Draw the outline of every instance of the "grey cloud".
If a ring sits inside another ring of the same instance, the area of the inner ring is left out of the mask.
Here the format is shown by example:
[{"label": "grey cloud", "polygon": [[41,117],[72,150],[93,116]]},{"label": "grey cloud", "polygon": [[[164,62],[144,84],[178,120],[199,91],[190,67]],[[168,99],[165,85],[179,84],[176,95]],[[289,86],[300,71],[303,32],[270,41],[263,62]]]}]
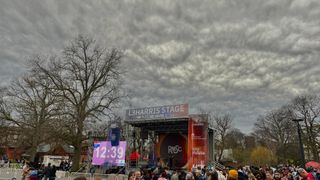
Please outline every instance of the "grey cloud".
[{"label": "grey cloud", "polygon": [[124,84],[125,91],[129,93],[125,108],[181,103],[190,103],[191,112],[197,112],[200,106],[212,111],[231,112],[235,120],[235,125],[248,133],[258,116],[270,110],[281,106],[295,96],[301,93],[318,93],[320,88],[318,76],[319,72],[320,28],[320,5],[318,0],[241,0],[209,0],[199,1],[195,0],[175,1],[170,0],[158,1],[129,0],[121,1],[96,0],[92,1],[48,1],[31,0],[22,2],[13,0],[0,2],[0,80],[2,85],[25,71],[25,60],[37,53],[46,54],[58,54],[69,40],[81,33],[94,37],[99,42],[108,46],[123,49],[125,54],[124,58],[123,69],[126,73]]}]

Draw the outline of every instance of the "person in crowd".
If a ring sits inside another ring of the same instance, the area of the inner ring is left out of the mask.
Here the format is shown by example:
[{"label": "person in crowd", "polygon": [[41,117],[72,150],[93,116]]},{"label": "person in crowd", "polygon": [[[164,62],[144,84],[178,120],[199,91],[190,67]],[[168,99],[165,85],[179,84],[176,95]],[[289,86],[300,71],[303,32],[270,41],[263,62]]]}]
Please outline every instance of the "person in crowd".
[{"label": "person in crowd", "polygon": [[221,180],[226,180],[227,179],[225,174],[222,173],[224,172],[218,171],[218,179]]},{"label": "person in crowd", "polygon": [[319,169],[316,170],[316,172],[317,180],[320,180],[320,166]]},{"label": "person in crowd", "polygon": [[135,180],[142,180],[142,176],[140,171],[138,170],[136,171],[135,171],[134,175],[135,173]]},{"label": "person in crowd", "polygon": [[30,171],[28,180],[38,180],[39,179],[38,172],[33,166],[31,166],[31,170]]},{"label": "person in crowd", "polygon": [[288,172],[287,176],[288,178],[288,180],[294,180],[294,178],[291,172]]},{"label": "person in crowd", "polygon": [[195,170],[194,179],[197,180],[205,180],[205,178],[201,173],[201,168],[200,170],[199,168]]},{"label": "person in crowd", "polygon": [[249,172],[248,175],[248,180],[256,180],[256,178],[252,172]]},{"label": "person in crowd", "polygon": [[[209,166],[208,168],[204,168],[198,167],[192,170],[191,172],[185,169],[181,169],[171,170],[166,167],[162,167],[160,166],[156,168],[155,167],[147,169],[148,167],[142,168],[138,171],[132,172],[129,173],[128,180],[319,180],[315,175],[315,170],[312,170],[312,172],[308,172],[302,168],[298,169],[294,166],[285,165],[274,167],[268,166],[259,167],[249,166],[239,167],[235,169],[228,170],[228,168],[216,168]],[[49,180],[54,179],[53,177]]]},{"label": "person in crowd", "polygon": [[209,180],[219,180],[218,176],[219,178],[218,173],[217,171],[213,171],[210,175],[210,176]]},{"label": "person in crowd", "polygon": [[186,175],[187,175],[186,171],[182,170],[181,170],[179,174],[179,180],[185,180],[186,179]]},{"label": "person in crowd", "polygon": [[64,170],[65,163],[63,159],[60,163],[59,168],[59,170]]},{"label": "person in crowd", "polygon": [[56,176],[57,167],[54,165],[53,165],[50,171],[50,173],[49,180],[55,180]]},{"label": "person in crowd", "polygon": [[263,169],[261,167],[258,172],[255,176],[257,180],[265,180],[266,179],[266,175]]},{"label": "person in crowd", "polygon": [[281,180],[281,176],[280,171],[276,170],[278,171],[275,171],[273,180],[274,179],[275,180]]},{"label": "person in crowd", "polygon": [[186,180],[194,180],[194,177],[192,173],[190,172],[186,174]]},{"label": "person in crowd", "polygon": [[172,155],[170,154],[168,158],[168,166],[171,170],[173,168],[174,164],[174,157],[175,159],[174,155]]},{"label": "person in crowd", "polygon": [[273,180],[273,172],[271,170],[267,170],[269,171],[266,171],[266,180]]},{"label": "person in crowd", "polygon": [[310,172],[308,173],[305,169],[301,168],[300,167],[297,171],[299,175],[302,179],[303,180],[315,180],[315,179],[312,173]]},{"label": "person in crowd", "polygon": [[171,180],[179,180],[179,170],[175,170],[172,175],[171,178]]},{"label": "person in crowd", "polygon": [[158,180],[169,180],[167,179],[167,175],[166,171],[162,171],[160,174],[160,178],[159,176]]},{"label": "person in crowd", "polygon": [[246,174],[241,170],[243,169],[238,169],[238,180],[247,180],[248,178]]},{"label": "person in crowd", "polygon": [[30,163],[26,161],[24,164],[22,171],[22,180],[27,180],[25,179],[29,178],[30,168]]},{"label": "person in crowd", "polygon": [[128,180],[134,180],[135,179],[135,175],[133,171],[129,172],[128,176]]},{"label": "person in crowd", "polygon": [[171,180],[171,174],[172,176],[170,169],[169,171],[169,167],[166,166],[163,168],[166,174],[166,177],[165,178],[169,180]]},{"label": "person in crowd", "polygon": [[289,171],[288,167],[284,167],[283,169],[282,167],[282,175],[281,180],[289,180],[289,179],[288,175]]},{"label": "person in crowd", "polygon": [[51,163],[48,163],[48,166],[44,168],[44,180],[46,180],[50,178],[50,174],[51,170],[52,166],[51,168]]},{"label": "person in crowd", "polygon": [[230,170],[229,170],[227,178],[229,180],[238,180],[238,171],[233,169],[232,169]]},{"label": "person in crowd", "polygon": [[143,179],[146,180],[151,180],[152,176],[151,171],[149,171],[149,170],[145,168],[144,170],[143,168]]},{"label": "person in crowd", "polygon": [[41,164],[38,170],[38,179],[42,180],[42,179],[44,176],[44,172],[45,168],[44,164]]}]

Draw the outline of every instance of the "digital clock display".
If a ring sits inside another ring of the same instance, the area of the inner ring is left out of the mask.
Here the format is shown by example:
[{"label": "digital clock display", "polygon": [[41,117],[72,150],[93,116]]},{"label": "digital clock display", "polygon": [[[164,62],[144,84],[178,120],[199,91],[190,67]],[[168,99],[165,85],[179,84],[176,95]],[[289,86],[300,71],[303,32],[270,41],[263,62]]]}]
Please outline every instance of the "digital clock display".
[{"label": "digital clock display", "polygon": [[124,166],[125,162],[125,161],[126,141],[120,141],[119,145],[117,146],[111,146],[111,142],[109,141],[103,141],[99,142],[96,142],[94,145],[93,159],[92,164],[95,165],[99,165],[108,164],[116,166]]}]

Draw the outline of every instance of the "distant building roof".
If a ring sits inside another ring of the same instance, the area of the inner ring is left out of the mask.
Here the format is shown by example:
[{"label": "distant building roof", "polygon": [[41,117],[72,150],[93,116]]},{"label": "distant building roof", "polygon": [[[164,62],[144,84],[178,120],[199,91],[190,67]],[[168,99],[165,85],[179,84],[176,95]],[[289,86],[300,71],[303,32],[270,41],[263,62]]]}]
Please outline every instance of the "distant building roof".
[{"label": "distant building roof", "polygon": [[51,150],[51,145],[49,144],[40,144],[37,148],[37,152],[43,153],[48,152]]},{"label": "distant building roof", "polygon": [[70,145],[65,145],[67,144],[63,145],[62,146],[65,151],[65,152],[70,154],[74,153],[74,147]]}]

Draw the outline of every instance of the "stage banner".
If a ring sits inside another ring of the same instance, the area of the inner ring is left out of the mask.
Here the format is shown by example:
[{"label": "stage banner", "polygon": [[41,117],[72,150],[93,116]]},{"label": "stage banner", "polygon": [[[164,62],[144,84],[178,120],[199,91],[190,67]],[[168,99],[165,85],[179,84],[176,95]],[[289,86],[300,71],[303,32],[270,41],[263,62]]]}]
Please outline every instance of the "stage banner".
[{"label": "stage banner", "polygon": [[126,120],[130,121],[137,120],[159,119],[178,118],[188,118],[189,112],[189,105],[187,104],[180,104],[178,105],[172,105],[153,107],[149,107],[133,109],[126,110]]},{"label": "stage banner", "polygon": [[188,124],[188,160],[189,158],[188,164],[188,168],[190,169],[196,167],[202,167],[207,165],[208,163],[208,120],[207,116],[201,115],[191,115]]},{"label": "stage banner", "polygon": [[94,148],[92,162],[93,165],[100,165],[119,166],[123,166],[126,164],[125,163],[126,141],[120,141],[118,146],[113,146],[111,145],[111,141],[102,141],[98,142],[95,142],[94,144]]},{"label": "stage banner", "polygon": [[161,160],[164,164],[165,165],[171,168],[180,168],[185,166],[188,160],[187,157],[187,152],[188,148],[187,141],[187,134],[179,133],[161,133],[163,134],[159,134],[159,141],[156,145],[155,147],[156,153],[156,157],[161,159]]}]

